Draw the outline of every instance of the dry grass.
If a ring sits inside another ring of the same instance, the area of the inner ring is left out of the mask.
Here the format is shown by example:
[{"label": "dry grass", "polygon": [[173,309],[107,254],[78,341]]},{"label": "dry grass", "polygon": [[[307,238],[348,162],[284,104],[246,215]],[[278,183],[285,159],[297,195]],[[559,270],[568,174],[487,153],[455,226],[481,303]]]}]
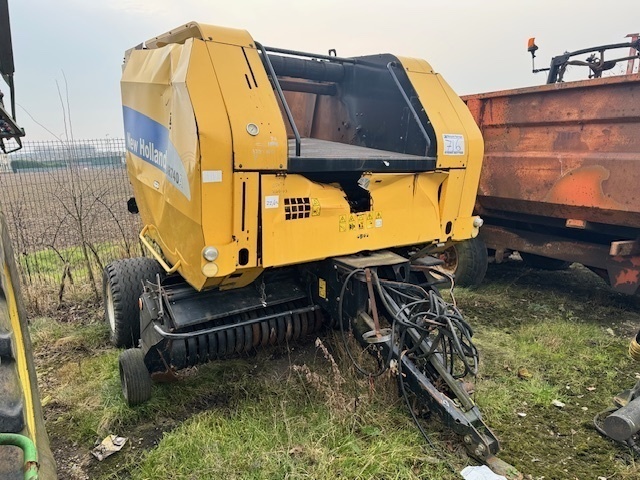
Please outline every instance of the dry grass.
[{"label": "dry grass", "polygon": [[[38,171],[0,174],[0,205],[6,216],[20,272],[22,284],[26,286],[25,294],[33,311],[44,312],[39,304],[55,303],[59,296],[59,288],[65,275],[65,289],[73,291],[88,283],[92,272],[97,285],[101,275],[101,267],[113,259],[139,254],[137,238],[140,228],[139,217],[128,213],[126,203],[132,194],[125,169],[117,165],[104,168],[64,168]],[[81,245],[86,245],[86,258]]]}]

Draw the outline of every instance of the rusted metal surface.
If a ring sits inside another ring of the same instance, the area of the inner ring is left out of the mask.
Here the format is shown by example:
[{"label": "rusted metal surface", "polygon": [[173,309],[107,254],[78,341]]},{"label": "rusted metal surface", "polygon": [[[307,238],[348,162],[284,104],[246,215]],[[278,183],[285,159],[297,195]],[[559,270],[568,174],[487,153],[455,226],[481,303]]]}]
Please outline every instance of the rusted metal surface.
[{"label": "rusted metal surface", "polygon": [[559,84],[470,96],[465,99],[483,133],[485,144],[485,155],[478,199],[479,207],[567,219],[575,219],[640,228],[640,195],[636,194],[640,180],[640,76],[633,75]]},{"label": "rusted metal surface", "polygon": [[515,228],[489,225],[484,225],[481,230],[482,238],[488,248],[497,250],[507,247],[511,250],[530,253],[560,260],[580,263],[597,268],[606,269],[609,256],[607,246],[583,242],[578,242],[560,236],[527,231]]},{"label": "rusted metal surface", "polygon": [[580,263],[589,267],[606,280],[617,291],[631,295],[636,293],[640,284],[640,255],[633,253],[626,255],[615,255],[610,252],[614,245],[610,246],[586,241],[579,241],[559,235],[522,230],[512,227],[489,225],[484,225],[481,230],[481,236],[487,247],[496,250],[496,261],[500,261],[505,249],[521,252],[525,252],[565,261]]},{"label": "rusted metal surface", "polygon": [[640,255],[640,241],[618,241],[611,243],[610,251],[610,255],[615,256],[621,256]]},{"label": "rusted metal surface", "polygon": [[631,295],[637,293],[640,283],[640,256],[620,256],[610,257],[607,266],[607,270],[609,277],[609,283],[618,291]]},{"label": "rusted metal surface", "polygon": [[[490,239],[494,248],[523,251],[584,264],[595,269],[607,270],[612,287],[628,293],[635,292],[640,282],[640,257],[636,250],[640,232],[640,74],[634,74],[473,95],[464,98],[482,131],[485,143],[485,155],[476,208],[488,224],[481,235]],[[492,224],[501,231],[498,236],[491,229]]]}]

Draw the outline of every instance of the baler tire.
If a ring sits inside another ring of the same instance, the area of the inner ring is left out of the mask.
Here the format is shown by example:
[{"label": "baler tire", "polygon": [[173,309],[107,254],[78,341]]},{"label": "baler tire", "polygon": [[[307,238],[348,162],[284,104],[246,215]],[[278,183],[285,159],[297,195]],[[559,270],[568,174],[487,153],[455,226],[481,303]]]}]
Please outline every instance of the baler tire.
[{"label": "baler tire", "polygon": [[571,262],[524,252],[519,252],[520,255],[524,263],[529,267],[552,271],[565,270],[569,268],[571,264]]},{"label": "baler tire", "polygon": [[436,268],[454,276],[455,285],[465,287],[476,286],[480,284],[484,278],[488,267],[488,258],[487,249],[483,241],[477,237],[453,244],[440,254],[440,257],[452,258],[454,261],[449,265],[445,259],[445,265]]},{"label": "baler tire", "polygon": [[110,342],[117,347],[124,348],[136,347],[140,338],[139,307],[138,301],[143,289],[143,280],[155,281],[156,274],[164,275],[164,271],[157,261],[150,258],[141,257],[114,261],[106,266],[103,273],[103,295],[105,306],[105,320],[110,330]]},{"label": "baler tire", "polygon": [[128,406],[132,407],[143,403],[147,401],[151,398],[152,388],[152,381],[148,370],[144,362],[144,355],[141,349],[137,348],[124,350],[119,357],[119,367],[121,384],[123,395]]}]

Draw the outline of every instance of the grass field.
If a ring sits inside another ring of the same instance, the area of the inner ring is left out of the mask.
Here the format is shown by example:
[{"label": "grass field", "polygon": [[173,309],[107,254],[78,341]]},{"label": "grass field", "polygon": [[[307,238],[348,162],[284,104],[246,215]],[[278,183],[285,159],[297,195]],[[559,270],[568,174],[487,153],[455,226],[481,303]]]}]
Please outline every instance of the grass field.
[{"label": "grass field", "polygon": [[[87,304],[68,308],[53,316],[33,319],[31,330],[49,434],[62,479],[203,479],[207,478],[304,479],[346,478],[451,479],[460,477],[450,470],[447,461],[458,472],[470,461],[454,438],[433,419],[422,420],[437,449],[433,450],[424,442],[397,393],[394,378],[386,377],[371,383],[356,374],[334,332],[324,331],[319,337],[328,354],[315,346],[315,337],[289,348],[262,351],[251,357],[210,364],[185,372],[178,384],[155,385],[153,399],[142,407],[128,408],[121,397],[117,369],[117,350],[109,346],[100,306]],[[592,426],[593,415],[609,406],[613,395],[633,385],[640,369],[626,354],[629,339],[638,329],[639,298],[615,294],[590,272],[578,266],[562,272],[545,272],[522,267],[518,262],[490,266],[486,283],[477,289],[457,289],[458,304],[475,329],[475,340],[482,356],[475,397],[487,422],[502,441],[501,457],[531,479],[639,479],[640,469],[629,450],[602,438]],[[89,454],[95,443],[111,432],[130,438],[123,450],[100,463]],[[565,403],[563,409],[552,405],[553,399]]]}]

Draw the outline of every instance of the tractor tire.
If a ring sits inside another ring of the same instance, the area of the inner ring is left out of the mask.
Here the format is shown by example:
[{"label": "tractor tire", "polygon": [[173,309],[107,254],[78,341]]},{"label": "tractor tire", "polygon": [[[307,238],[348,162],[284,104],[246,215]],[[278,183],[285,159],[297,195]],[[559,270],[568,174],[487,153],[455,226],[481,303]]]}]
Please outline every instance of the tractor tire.
[{"label": "tractor tire", "polygon": [[130,407],[141,404],[147,401],[151,398],[152,388],[152,381],[148,370],[144,362],[144,355],[142,350],[138,348],[124,350],[119,356],[119,368],[122,391],[126,402]]},{"label": "tractor tire", "polygon": [[451,245],[446,250],[436,255],[445,263],[435,268],[454,277],[455,285],[466,287],[479,285],[484,278],[487,270],[488,262],[488,258],[487,249],[483,241],[476,237]]},{"label": "tractor tire", "polygon": [[[51,451],[42,410],[26,309],[21,290],[20,279],[5,217],[0,210],[0,331],[4,340],[0,343],[0,433],[22,434],[37,445],[37,478],[46,479],[57,478],[55,461]],[[29,475],[32,469],[27,472],[23,454],[18,448],[0,446],[0,477],[15,479],[35,478]],[[27,415],[31,415],[32,423],[27,426],[25,419]],[[25,393],[30,390],[30,395]]]},{"label": "tractor tire", "polygon": [[164,275],[164,270],[155,259],[141,257],[115,261],[106,266],[103,273],[103,295],[105,307],[105,320],[110,329],[110,340],[114,346],[128,348],[137,346],[140,336],[139,311],[139,298],[143,290],[143,281],[148,280],[154,281],[157,274]]},{"label": "tractor tire", "polygon": [[561,270],[565,270],[569,268],[571,264],[571,262],[529,253],[519,252],[522,259],[525,264],[530,267],[535,268],[553,271]]}]

